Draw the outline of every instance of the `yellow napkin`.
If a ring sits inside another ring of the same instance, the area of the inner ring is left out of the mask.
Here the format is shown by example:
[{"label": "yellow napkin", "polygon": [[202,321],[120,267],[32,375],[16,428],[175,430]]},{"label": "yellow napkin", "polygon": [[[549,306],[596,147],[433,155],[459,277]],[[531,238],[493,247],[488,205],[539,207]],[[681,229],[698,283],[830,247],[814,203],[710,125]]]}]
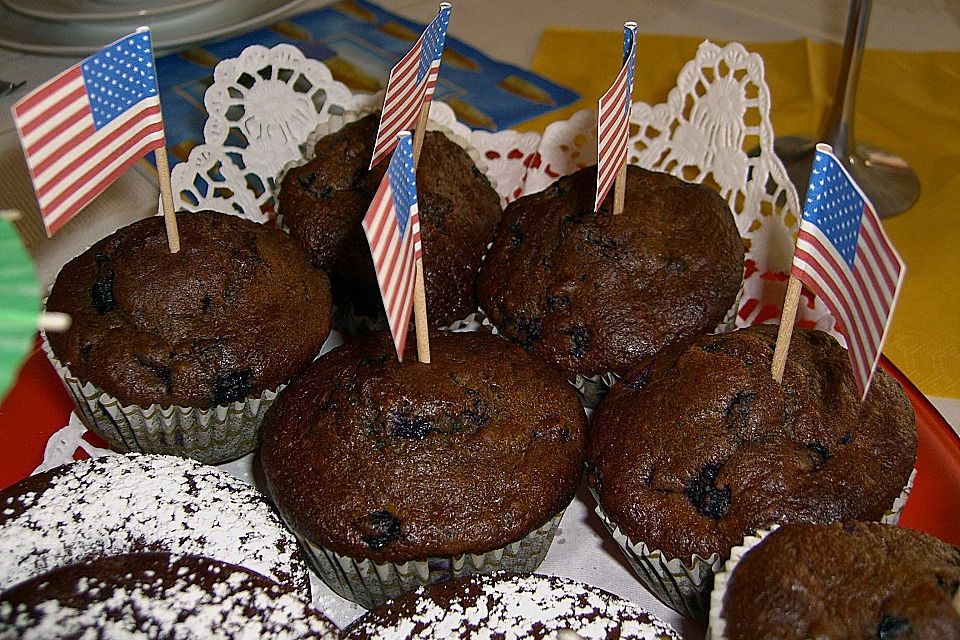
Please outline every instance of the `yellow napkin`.
[{"label": "yellow napkin", "polygon": [[[855,140],[882,147],[904,158],[919,175],[922,196],[908,212],[884,220],[884,226],[907,265],[907,275],[884,352],[925,394],[960,398],[960,166],[960,52],[908,52],[867,50],[864,55],[858,87],[855,124]],[[816,135],[831,106],[839,66],[840,46],[804,41],[746,44],[746,48],[762,55],[772,98],[771,118],[778,135]],[[552,121],[565,119],[581,108],[596,108],[598,98],[608,87],[618,70],[622,46],[622,33],[551,29],[544,32],[531,70],[581,93],[584,98],[570,107],[530,121],[516,129],[540,131]],[[656,104],[664,101],[684,63],[694,58],[701,38],[639,35],[633,100]]]}]

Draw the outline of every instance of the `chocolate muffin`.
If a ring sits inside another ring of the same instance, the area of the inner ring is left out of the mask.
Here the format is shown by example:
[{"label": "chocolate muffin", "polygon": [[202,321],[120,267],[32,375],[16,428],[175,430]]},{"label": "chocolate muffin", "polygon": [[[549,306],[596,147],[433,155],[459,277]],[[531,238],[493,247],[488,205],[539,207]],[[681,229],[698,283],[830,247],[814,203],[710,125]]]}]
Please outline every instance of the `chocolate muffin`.
[{"label": "chocolate muffin", "polygon": [[326,617],[311,608],[307,600],[285,590],[267,578],[237,566],[198,556],[174,556],[164,553],[141,553],[106,557],[57,569],[21,583],[0,594],[0,636],[26,640],[111,638],[222,639],[265,637],[277,639],[339,638],[339,631]]},{"label": "chocolate muffin", "polygon": [[482,268],[478,288],[480,306],[500,332],[569,376],[612,373],[623,375],[633,368],[647,365],[660,351],[681,349],[698,336],[710,332],[722,322],[738,296],[743,274],[744,248],[732,215],[725,201],[710,188],[630,165],[627,171],[624,213],[613,216],[611,195],[594,214],[596,167],[589,167],[562,178],[544,191],[521,198],[508,205]]},{"label": "chocolate muffin", "polygon": [[921,532],[876,523],[852,522],[821,525],[801,523],[784,525],[745,552],[724,577],[718,576],[718,590],[725,581],[725,590],[714,595],[718,611],[710,611],[716,638],[834,638],[929,639],[960,638],[960,549]]},{"label": "chocolate muffin", "polygon": [[[289,232],[303,244],[315,265],[330,274],[336,304],[353,306],[354,314],[365,316],[384,316],[384,312],[369,247],[361,224],[389,162],[385,160],[368,171],[380,114],[371,114],[323,138],[315,146],[315,159],[284,174],[278,197],[278,212]],[[441,327],[466,316],[477,309],[474,280],[501,213],[499,196],[465,150],[439,132],[429,130],[425,137],[416,175],[425,273],[425,284],[430,322]]]},{"label": "chocolate muffin", "polygon": [[[169,253],[162,217],[150,217],[119,230],[65,265],[56,280],[45,308],[66,313],[74,319],[69,331],[46,336],[49,352],[74,399],[83,422],[117,449],[185,455],[213,464],[248,454],[256,445],[258,425],[278,389],[314,359],[329,334],[332,314],[327,275],[312,266],[299,245],[284,232],[234,216],[210,212],[177,215],[182,248],[178,254]],[[154,405],[175,410],[160,411],[149,409]],[[217,413],[213,407],[235,406]]]},{"label": "chocolate muffin", "polygon": [[[505,340],[483,333],[435,333],[431,338],[432,363],[418,363],[410,340],[405,363],[398,363],[389,334],[382,332],[347,343],[322,357],[280,395],[265,420],[261,455],[266,481],[281,514],[303,543],[318,572],[343,596],[371,607],[425,582],[499,568],[531,570],[542,561],[563,511],[579,486],[584,456],[587,420],[572,388],[555,372]],[[373,586],[339,583],[345,562],[376,563]],[[396,566],[421,561],[422,574],[408,567],[397,570],[402,576],[384,578],[385,565]]]},{"label": "chocolate muffin", "polygon": [[206,407],[226,404],[279,386],[308,364],[319,352],[330,330],[331,309],[327,276],[311,266],[298,245],[284,232],[237,217],[210,211],[177,215],[182,248],[178,254],[169,253],[162,217],[151,217],[137,222],[102,240],[63,267],[47,300],[47,310],[67,313],[74,319],[69,331],[47,336],[54,355],[77,376],[92,382],[125,404]]},{"label": "chocolate muffin", "polygon": [[679,640],[680,636],[667,625],[630,602],[597,588],[567,578],[530,574],[514,574],[501,572],[493,575],[473,576],[423,587],[363,616],[345,630],[346,640],[365,640],[375,638],[441,640],[452,638],[519,638],[532,639],[558,638],[561,631],[569,630],[582,640]]},{"label": "chocolate muffin", "polygon": [[[632,546],[642,544],[668,558],[695,565],[694,557],[725,559],[731,547],[755,529],[793,521],[830,522],[848,519],[879,520],[891,510],[909,480],[916,456],[916,434],[912,406],[895,379],[879,369],[862,404],[846,352],[829,333],[795,328],[782,384],[773,380],[770,371],[777,326],[765,325],[701,338],[679,357],[659,359],[652,367],[636,371],[616,385],[594,415],[588,448],[589,482],[611,529],[618,528],[628,558],[640,562]],[[704,568],[696,597],[705,596],[712,573]]]},{"label": "chocolate muffin", "polygon": [[250,485],[219,469],[175,456],[127,454],[83,460],[34,475],[0,492],[0,591],[52,569],[109,555],[149,551],[185,555],[201,555],[244,567],[265,576],[289,590],[309,594],[307,570],[293,535],[285,528],[264,496]]}]

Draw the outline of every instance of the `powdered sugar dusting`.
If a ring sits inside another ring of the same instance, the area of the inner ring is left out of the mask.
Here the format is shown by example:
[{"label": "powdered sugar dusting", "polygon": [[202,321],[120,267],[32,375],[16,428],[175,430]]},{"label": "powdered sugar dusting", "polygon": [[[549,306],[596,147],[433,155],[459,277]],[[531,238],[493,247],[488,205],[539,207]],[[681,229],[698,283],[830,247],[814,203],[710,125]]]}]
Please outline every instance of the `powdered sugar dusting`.
[{"label": "powdered sugar dusting", "polygon": [[[610,637],[641,640],[664,639],[679,639],[679,635],[668,626],[630,602],[585,584],[568,579],[537,575],[496,574],[492,576],[475,576],[467,580],[418,589],[412,596],[398,600],[384,609],[367,615],[350,628],[348,638],[373,638],[385,640],[399,638],[435,639],[458,638],[520,640],[530,638],[559,638],[561,631],[571,631],[585,640],[600,640]],[[458,585],[454,594],[452,584]]]},{"label": "powdered sugar dusting", "polygon": [[[125,560],[133,572],[125,577],[131,584],[121,584],[112,577],[118,574],[97,567],[95,562],[88,566],[101,578],[58,575],[50,580],[58,585],[47,590],[47,585],[25,584],[46,599],[34,604],[15,597],[0,604],[0,625],[25,640],[55,637],[91,637],[196,639],[268,638],[281,640],[307,638],[336,638],[340,634],[330,622],[312,610],[306,600],[243,570],[198,557],[156,559],[158,554],[148,554],[148,561],[172,569],[161,576],[136,569],[140,556],[126,556]],[[86,592],[83,604],[66,599],[82,589]],[[205,588],[203,584],[212,574],[217,581]]]},{"label": "powdered sugar dusting", "polygon": [[224,472],[188,459],[171,456],[129,454],[81,461],[28,479],[30,491],[18,494],[18,485],[0,494],[0,590],[55,567],[101,556],[144,550],[203,555],[246,568],[307,594],[306,572],[293,537],[274,514],[265,498],[251,486]]}]

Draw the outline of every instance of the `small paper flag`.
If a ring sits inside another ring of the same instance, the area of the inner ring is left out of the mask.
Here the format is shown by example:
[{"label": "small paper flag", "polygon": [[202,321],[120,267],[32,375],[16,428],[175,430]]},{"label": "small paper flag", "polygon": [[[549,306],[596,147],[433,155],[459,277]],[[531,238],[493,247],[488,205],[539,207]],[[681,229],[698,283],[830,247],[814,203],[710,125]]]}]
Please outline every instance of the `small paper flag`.
[{"label": "small paper flag", "polygon": [[870,202],[828,145],[819,144],[816,151],[791,273],[823,300],[833,315],[846,339],[855,378],[861,397],[865,397],[875,370],[905,274],[905,265],[886,235]]},{"label": "small paper flag", "polygon": [[396,144],[399,132],[413,128],[422,108],[431,101],[436,86],[450,13],[450,5],[442,2],[438,14],[428,26],[410,51],[393,68],[388,80],[382,112],[370,165],[371,169],[390,153]]},{"label": "small paper flag", "polygon": [[626,161],[629,124],[632,105],[632,91],[634,75],[636,47],[636,23],[629,22],[624,25],[623,61],[621,69],[613,84],[599,100],[598,115],[598,151],[597,186],[594,211],[598,211],[609,190],[614,183],[618,173]]},{"label": "small paper flag", "polygon": [[371,251],[383,301],[398,357],[402,361],[412,308],[415,279],[415,262],[422,255],[412,144],[409,132],[401,132],[387,171],[362,222]]},{"label": "small paper flag", "polygon": [[116,41],[45,83],[18,101],[12,109],[47,234],[51,236],[141,157],[164,144],[164,135],[151,38],[149,29],[142,29]]}]

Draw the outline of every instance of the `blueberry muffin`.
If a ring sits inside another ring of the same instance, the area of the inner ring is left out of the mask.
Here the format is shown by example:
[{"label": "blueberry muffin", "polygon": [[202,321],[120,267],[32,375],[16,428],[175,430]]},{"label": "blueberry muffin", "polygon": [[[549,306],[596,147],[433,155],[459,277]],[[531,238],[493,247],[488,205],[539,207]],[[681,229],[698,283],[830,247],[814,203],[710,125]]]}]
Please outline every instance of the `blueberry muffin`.
[{"label": "blueberry muffin", "polygon": [[[283,177],[278,196],[278,213],[291,234],[302,243],[314,264],[331,275],[335,303],[352,307],[356,316],[384,316],[379,289],[367,241],[361,224],[388,164],[387,160],[368,170],[380,114],[370,114],[317,141],[314,160],[288,171]],[[416,175],[424,260],[426,293],[431,324],[439,327],[461,319],[476,310],[475,279],[485,251],[501,213],[499,196],[465,150],[436,130],[426,133]]]},{"label": "blueberry muffin", "polygon": [[[916,432],[912,406],[896,380],[878,370],[866,399],[861,403],[847,353],[831,335],[815,330],[795,329],[781,385],[770,374],[777,326],[765,325],[701,338],[679,357],[659,359],[652,367],[636,371],[616,385],[595,413],[588,448],[590,485],[608,522],[632,545],[640,544],[689,565],[695,557],[725,559],[731,547],[755,529],[788,522],[830,522],[848,519],[879,520],[889,512],[909,481],[916,457]],[[697,591],[700,598],[710,589],[707,582]]]},{"label": "blueberry muffin", "polygon": [[782,526],[750,548],[737,548],[738,560],[717,578],[719,592],[714,594],[715,610],[711,610],[711,627],[715,632],[714,637],[732,640],[762,637],[791,638],[923,638],[936,639],[960,637],[960,549],[921,532],[870,522],[819,524],[798,523]]},{"label": "blueberry muffin", "polygon": [[508,205],[482,268],[478,289],[481,307],[501,333],[572,378],[578,374],[593,376],[611,372],[621,377],[634,368],[647,365],[660,351],[681,349],[695,338],[713,330],[722,322],[738,296],[743,274],[744,248],[731,212],[725,201],[710,188],[631,165],[627,169],[625,210],[619,215],[612,215],[612,196],[594,213],[596,167],[589,167],[562,178],[544,191],[521,198]]},{"label": "blueberry muffin", "polygon": [[173,556],[167,553],[142,553],[111,556],[58,568],[21,583],[0,594],[0,636],[28,639],[135,638],[197,639],[267,637],[276,639],[339,638],[339,631],[326,617],[311,608],[307,600],[284,589],[267,578],[243,568],[200,556]]},{"label": "blueberry muffin", "polygon": [[[168,250],[163,219],[154,216],[120,229],[62,267],[47,301],[46,310],[67,313],[74,319],[68,331],[46,336],[50,351],[76,402],[83,421],[117,449],[188,455],[212,464],[249,453],[255,445],[262,401],[272,401],[276,391],[317,356],[330,330],[332,316],[329,283],[325,273],[313,267],[298,244],[284,232],[234,216],[210,212],[177,215],[182,250],[174,255]],[[227,416],[212,415],[211,409],[242,403]],[[149,407],[167,409],[168,418]],[[242,406],[250,399],[257,405]]]},{"label": "blueberry muffin", "polygon": [[[371,607],[425,582],[502,568],[530,571],[542,561],[562,513],[579,486],[584,456],[587,420],[572,388],[556,373],[511,343],[486,333],[435,333],[431,338],[432,363],[418,363],[410,343],[406,361],[398,363],[389,334],[382,332],[356,339],[323,356],[280,396],[265,420],[261,457],[267,485],[284,519],[301,540],[320,575],[340,594]],[[356,565],[349,580],[343,572]]]},{"label": "blueberry muffin", "polygon": [[347,640],[365,640],[375,638],[391,638],[395,640],[462,639],[500,637],[504,638],[555,639],[562,630],[569,630],[582,640],[679,640],[680,636],[667,625],[630,602],[597,588],[566,578],[532,574],[514,574],[501,572],[493,575],[473,576],[422,587],[364,615],[344,631]]}]

